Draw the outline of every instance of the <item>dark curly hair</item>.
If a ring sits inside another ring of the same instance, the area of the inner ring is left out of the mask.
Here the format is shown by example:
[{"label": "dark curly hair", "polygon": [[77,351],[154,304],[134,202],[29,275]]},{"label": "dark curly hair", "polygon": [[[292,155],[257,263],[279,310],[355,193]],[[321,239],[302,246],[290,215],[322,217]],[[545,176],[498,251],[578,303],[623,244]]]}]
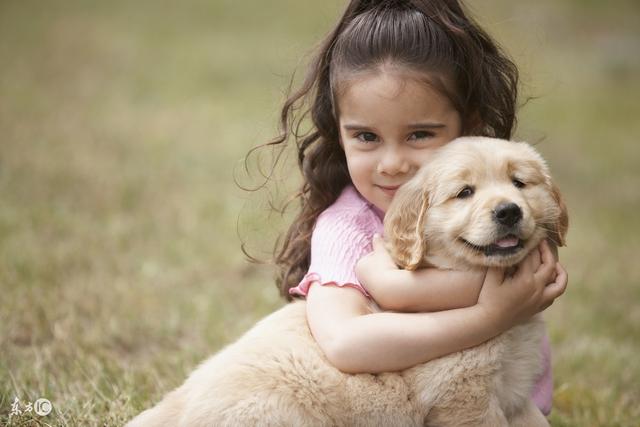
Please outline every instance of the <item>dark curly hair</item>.
[{"label": "dark curly hair", "polygon": [[[465,11],[458,0],[402,0],[370,1],[354,0],[349,3],[334,29],[321,41],[313,56],[304,80],[299,88],[291,93],[291,86],[280,115],[280,134],[272,140],[253,149],[264,147],[284,148],[289,139],[294,139],[297,150],[297,160],[303,176],[302,186],[292,199],[300,203],[300,210],[289,229],[275,244],[274,261],[278,268],[276,283],[283,297],[290,301],[289,288],[296,287],[310,266],[311,236],[315,222],[320,213],[336,201],[344,187],[351,182],[344,152],[340,145],[335,98],[340,88],[359,73],[375,71],[386,65],[422,75],[449,99],[462,118],[462,134],[490,136],[509,139],[516,124],[518,69],[497,44]],[[311,131],[300,133],[302,122],[310,117]]]}]

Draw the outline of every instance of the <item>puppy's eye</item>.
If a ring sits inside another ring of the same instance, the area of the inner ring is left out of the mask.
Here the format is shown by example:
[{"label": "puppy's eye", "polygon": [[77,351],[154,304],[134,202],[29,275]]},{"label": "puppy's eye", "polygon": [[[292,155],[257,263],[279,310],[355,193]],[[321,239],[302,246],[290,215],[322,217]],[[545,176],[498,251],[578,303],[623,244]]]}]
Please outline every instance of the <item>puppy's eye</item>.
[{"label": "puppy's eye", "polygon": [[474,194],[474,188],[469,186],[465,186],[457,195],[456,198],[462,199],[470,197]]},{"label": "puppy's eye", "polygon": [[525,187],[525,183],[513,177],[512,182],[516,188],[521,188]]}]

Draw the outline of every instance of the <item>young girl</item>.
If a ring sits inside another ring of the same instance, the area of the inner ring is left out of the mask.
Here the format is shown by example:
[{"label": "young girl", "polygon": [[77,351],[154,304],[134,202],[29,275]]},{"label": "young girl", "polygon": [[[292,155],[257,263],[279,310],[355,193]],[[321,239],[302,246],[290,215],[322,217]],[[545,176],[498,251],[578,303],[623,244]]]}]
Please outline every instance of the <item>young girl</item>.
[{"label": "young girl", "polygon": [[[514,127],[517,96],[517,68],[455,0],[373,1],[352,0],[333,31],[322,42],[302,87],[286,101],[281,114],[282,135],[270,144],[283,144],[294,132],[304,181],[298,196],[303,207],[275,254],[280,271],[278,284],[284,297],[307,297],[307,317],[311,332],[331,363],[343,371],[353,373],[401,370],[456,351],[478,345],[548,307],[565,289],[568,277],[545,243],[524,260],[513,277],[504,278],[501,269],[489,269],[483,274],[429,269],[404,273],[402,283],[388,283],[386,272],[397,269],[378,240],[372,243],[374,234],[382,232],[382,220],[397,188],[408,181],[437,149],[460,135],[481,135],[509,138]],[[546,368],[531,396],[544,414],[550,412],[552,391],[548,339],[541,343]],[[299,126],[310,111],[313,128],[307,135],[298,135]],[[371,297],[384,309],[395,311],[372,313],[368,305]],[[297,121],[292,117],[305,101],[311,106]]]}]

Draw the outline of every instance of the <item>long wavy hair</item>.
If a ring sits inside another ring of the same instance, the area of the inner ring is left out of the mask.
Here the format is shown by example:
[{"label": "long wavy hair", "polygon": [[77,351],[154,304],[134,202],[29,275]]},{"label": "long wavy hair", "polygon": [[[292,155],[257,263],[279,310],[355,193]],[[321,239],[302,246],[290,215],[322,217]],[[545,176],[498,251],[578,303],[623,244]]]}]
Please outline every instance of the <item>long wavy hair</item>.
[{"label": "long wavy hair", "polygon": [[[344,152],[340,144],[336,102],[340,87],[363,72],[377,72],[384,64],[422,75],[431,81],[447,82],[436,86],[450,101],[461,117],[463,134],[510,138],[516,122],[518,69],[497,44],[465,11],[458,0],[352,0],[336,25],[315,49],[302,85],[292,92],[291,87],[280,114],[280,133],[274,139],[253,149],[268,147],[283,148],[290,139],[294,140],[297,151],[297,161],[303,176],[302,186],[291,199],[299,203],[300,210],[289,228],[275,243],[274,260],[277,267],[276,283],[283,297],[290,301],[289,288],[296,287],[310,266],[311,238],[314,225],[319,214],[336,201],[343,189],[351,182]],[[303,121],[310,118],[311,131],[300,132]]]}]

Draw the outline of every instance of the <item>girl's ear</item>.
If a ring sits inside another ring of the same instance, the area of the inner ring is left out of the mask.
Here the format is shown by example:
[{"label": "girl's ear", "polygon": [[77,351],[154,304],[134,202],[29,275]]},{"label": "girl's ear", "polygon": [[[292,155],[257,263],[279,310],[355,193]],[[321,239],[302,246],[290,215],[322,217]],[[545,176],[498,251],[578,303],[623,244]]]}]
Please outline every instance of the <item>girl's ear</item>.
[{"label": "girl's ear", "polygon": [[551,194],[560,209],[560,214],[556,222],[551,225],[550,236],[548,237],[559,246],[566,246],[566,234],[568,230],[568,213],[566,205],[557,186],[553,182],[551,185]]},{"label": "girl's ear", "polygon": [[385,217],[385,239],[388,243],[389,252],[398,266],[407,270],[413,270],[426,265],[425,257],[427,249],[424,228],[428,206],[428,193],[421,179],[415,178],[405,184],[397,191]]}]

